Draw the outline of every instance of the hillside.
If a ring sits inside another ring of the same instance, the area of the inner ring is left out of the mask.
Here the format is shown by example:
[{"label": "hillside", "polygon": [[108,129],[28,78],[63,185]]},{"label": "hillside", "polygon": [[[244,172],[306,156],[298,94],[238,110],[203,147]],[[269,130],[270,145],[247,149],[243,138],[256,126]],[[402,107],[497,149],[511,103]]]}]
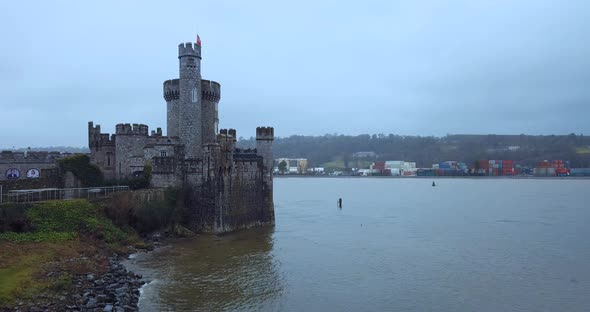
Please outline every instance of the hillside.
[{"label": "hillside", "polygon": [[[556,159],[569,160],[572,167],[590,167],[590,137],[572,134],[566,135],[546,135],[542,136],[520,135],[449,135],[442,137],[403,136],[391,134],[365,134],[356,136],[342,135],[302,136],[297,135],[281,138],[276,138],[274,144],[274,157],[307,158],[312,166],[320,166],[338,159],[347,163],[353,160],[353,153],[363,151],[374,151],[377,155],[373,160],[397,160],[416,161],[418,167],[429,167],[434,163],[449,160],[456,160],[470,164],[479,159],[508,159],[515,160],[521,164],[531,166],[538,161],[546,159]],[[240,147],[249,148],[255,147],[255,138],[241,139],[238,143]]]}]

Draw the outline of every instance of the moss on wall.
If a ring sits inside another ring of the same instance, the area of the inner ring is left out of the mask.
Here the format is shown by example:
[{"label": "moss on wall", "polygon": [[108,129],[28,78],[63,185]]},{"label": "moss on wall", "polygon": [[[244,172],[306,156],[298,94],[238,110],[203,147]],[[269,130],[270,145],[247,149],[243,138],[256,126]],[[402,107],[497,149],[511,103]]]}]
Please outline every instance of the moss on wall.
[{"label": "moss on wall", "polygon": [[103,175],[99,167],[95,165],[90,163],[90,158],[86,155],[82,154],[78,154],[68,157],[66,157],[57,161],[60,168],[63,172],[71,171],[77,179],[79,179],[83,187],[90,187],[103,185],[104,180]]}]

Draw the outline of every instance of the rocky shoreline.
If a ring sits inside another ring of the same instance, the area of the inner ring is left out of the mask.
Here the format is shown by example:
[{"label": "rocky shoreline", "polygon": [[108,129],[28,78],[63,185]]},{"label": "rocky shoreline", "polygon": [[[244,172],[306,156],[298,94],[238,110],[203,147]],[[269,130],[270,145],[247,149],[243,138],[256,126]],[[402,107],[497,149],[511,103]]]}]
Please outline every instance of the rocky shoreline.
[{"label": "rocky shoreline", "polygon": [[[138,310],[138,304],[140,293],[140,288],[146,283],[142,280],[142,276],[129,271],[118,261],[117,257],[113,257],[109,259],[110,265],[110,270],[100,278],[95,278],[92,274],[86,275],[86,280],[88,287],[84,289],[83,293],[79,293],[73,296],[76,300],[76,305],[67,307],[66,310],[73,311],[129,312]],[[79,281],[78,285],[84,284],[83,281]]]},{"label": "rocky shoreline", "polygon": [[143,280],[142,276],[129,271],[121,264],[119,256],[114,255],[108,259],[108,270],[103,275],[93,274],[80,275],[73,278],[72,283],[72,289],[59,295],[48,296],[41,294],[29,302],[18,302],[13,309],[8,309],[5,311],[29,311],[33,312],[48,311],[69,311],[73,312],[77,311],[110,312],[127,312],[138,311],[138,303],[140,295],[140,288],[148,282]]}]

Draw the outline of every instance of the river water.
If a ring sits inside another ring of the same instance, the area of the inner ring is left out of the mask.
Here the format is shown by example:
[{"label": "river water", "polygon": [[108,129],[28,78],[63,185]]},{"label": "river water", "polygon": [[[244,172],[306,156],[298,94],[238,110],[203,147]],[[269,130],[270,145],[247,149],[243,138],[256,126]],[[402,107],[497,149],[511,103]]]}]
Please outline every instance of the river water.
[{"label": "river water", "polygon": [[[479,311],[589,311],[590,304],[590,180],[534,179],[439,179],[435,188],[428,179],[347,178],[281,178],[274,181],[276,224],[274,228],[262,228],[221,236],[200,235],[194,238],[175,241],[152,253],[140,254],[125,263],[130,268],[153,281],[142,289],[140,311]],[[338,210],[336,202],[343,197],[343,208]]]}]

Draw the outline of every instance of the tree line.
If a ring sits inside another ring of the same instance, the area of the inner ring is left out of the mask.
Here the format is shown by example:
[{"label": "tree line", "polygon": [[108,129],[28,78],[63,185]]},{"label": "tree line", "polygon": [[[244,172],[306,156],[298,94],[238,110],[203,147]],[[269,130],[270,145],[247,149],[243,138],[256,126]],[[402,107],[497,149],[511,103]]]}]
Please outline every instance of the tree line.
[{"label": "tree line", "polygon": [[[449,160],[455,160],[472,165],[475,161],[483,159],[505,159],[514,160],[525,166],[533,166],[537,162],[544,160],[558,159],[570,162],[571,167],[590,167],[590,136],[572,134],[566,135],[541,135],[537,136],[527,135],[447,135],[443,137],[425,136],[407,136],[391,134],[376,134],[346,135],[328,134],[320,136],[309,136],[295,135],[275,138],[273,149],[275,158],[307,158],[310,166],[321,166],[326,163],[339,159],[347,163],[352,160],[354,152],[371,151],[377,154],[372,160],[396,160],[415,161],[418,167],[429,167],[433,164]],[[243,148],[255,148],[255,138],[248,139],[240,138],[238,145]]]}]

